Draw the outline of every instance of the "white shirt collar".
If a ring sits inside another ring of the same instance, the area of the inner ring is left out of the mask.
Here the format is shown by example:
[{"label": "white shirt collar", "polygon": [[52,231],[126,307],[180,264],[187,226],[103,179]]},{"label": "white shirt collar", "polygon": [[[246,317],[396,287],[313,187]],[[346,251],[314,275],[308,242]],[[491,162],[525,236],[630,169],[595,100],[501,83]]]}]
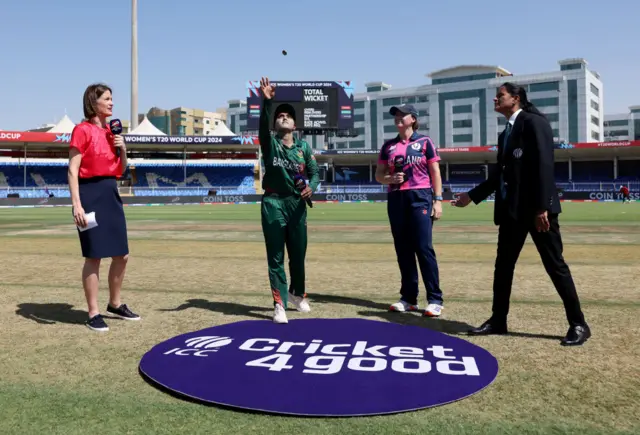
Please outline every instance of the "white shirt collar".
[{"label": "white shirt collar", "polygon": [[518,115],[522,110],[523,109],[519,109],[509,118],[508,122],[513,126]]}]

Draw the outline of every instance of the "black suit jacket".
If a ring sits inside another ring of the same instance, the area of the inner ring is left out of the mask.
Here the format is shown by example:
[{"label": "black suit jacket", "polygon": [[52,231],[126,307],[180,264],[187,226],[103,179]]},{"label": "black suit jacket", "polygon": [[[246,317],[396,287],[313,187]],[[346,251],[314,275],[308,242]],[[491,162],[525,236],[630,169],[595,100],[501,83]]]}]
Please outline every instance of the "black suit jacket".
[{"label": "black suit jacket", "polygon": [[[552,214],[562,213],[555,183],[554,170],[554,145],[552,129],[547,119],[532,113],[521,111],[516,118],[507,143],[503,145],[504,131],[499,135],[497,163],[487,179],[468,193],[476,205],[495,192],[494,223],[498,226],[507,215],[517,221],[532,223],[537,213],[545,210]],[[504,201],[500,192],[500,174],[503,174],[507,193]]]}]

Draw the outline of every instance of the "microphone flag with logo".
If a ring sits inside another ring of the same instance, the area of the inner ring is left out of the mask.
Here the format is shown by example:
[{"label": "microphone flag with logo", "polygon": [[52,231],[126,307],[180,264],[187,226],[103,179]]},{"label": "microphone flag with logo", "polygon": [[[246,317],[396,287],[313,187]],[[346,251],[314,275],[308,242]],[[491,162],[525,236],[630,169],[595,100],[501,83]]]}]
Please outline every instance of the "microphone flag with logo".
[{"label": "microphone flag with logo", "polygon": [[[110,121],[110,129],[113,135],[121,135],[123,130],[121,122],[119,119],[114,119]],[[120,149],[116,148],[115,152],[116,156],[120,157]]]},{"label": "microphone flag with logo", "polygon": [[[404,166],[404,157],[400,155],[399,155],[394,158],[394,173],[396,173],[403,172]],[[394,184],[394,188],[399,188],[402,183],[404,183],[404,179],[403,178],[403,182],[399,184]]]}]

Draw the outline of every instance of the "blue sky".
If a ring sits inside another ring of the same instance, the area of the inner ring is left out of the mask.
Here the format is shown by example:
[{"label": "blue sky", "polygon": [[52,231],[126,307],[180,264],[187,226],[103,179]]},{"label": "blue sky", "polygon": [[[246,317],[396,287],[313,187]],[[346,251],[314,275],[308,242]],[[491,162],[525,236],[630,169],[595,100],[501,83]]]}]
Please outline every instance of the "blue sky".
[{"label": "blue sky", "polygon": [[[497,64],[516,74],[558,70],[557,60],[583,56],[604,80],[604,113],[628,112],[628,106],[640,104],[640,46],[637,27],[640,2],[615,0],[603,2],[571,0],[539,0],[535,2],[498,2],[462,0],[412,2],[328,0],[281,0],[277,2],[196,0],[138,0],[139,76],[139,113],[156,106],[168,109],[180,106],[210,110],[226,106],[229,99],[245,98],[245,81],[267,75],[274,80],[353,80],[359,93],[367,82],[380,80],[399,88],[427,83],[426,73],[458,64]],[[23,130],[59,120],[66,112],[76,123],[82,116],[82,93],[88,84],[102,80],[114,88],[115,118],[130,119],[130,31],[131,9],[130,0],[99,2],[72,0],[7,0],[2,7],[0,81],[0,130]],[[284,48],[290,55],[280,55]]]}]

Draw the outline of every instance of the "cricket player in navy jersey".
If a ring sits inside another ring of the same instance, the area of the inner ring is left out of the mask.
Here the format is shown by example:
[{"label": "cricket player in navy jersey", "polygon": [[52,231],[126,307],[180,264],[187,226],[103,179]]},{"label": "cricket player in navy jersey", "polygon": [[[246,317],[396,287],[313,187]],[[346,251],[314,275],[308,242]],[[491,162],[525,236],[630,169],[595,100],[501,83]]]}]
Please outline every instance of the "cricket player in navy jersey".
[{"label": "cricket player in navy jersey", "polygon": [[401,276],[400,300],[389,307],[390,311],[402,312],[419,310],[418,297],[418,270],[416,266],[416,255],[426,290],[427,305],[424,315],[430,317],[440,317],[443,307],[443,297],[439,281],[439,271],[435,252],[432,242],[433,222],[442,216],[442,183],[439,165],[440,158],[432,141],[428,136],[418,133],[418,113],[412,105],[393,106],[389,112],[394,117],[399,136],[384,143],[380,152],[376,174],[377,181],[388,186],[388,214]]}]

